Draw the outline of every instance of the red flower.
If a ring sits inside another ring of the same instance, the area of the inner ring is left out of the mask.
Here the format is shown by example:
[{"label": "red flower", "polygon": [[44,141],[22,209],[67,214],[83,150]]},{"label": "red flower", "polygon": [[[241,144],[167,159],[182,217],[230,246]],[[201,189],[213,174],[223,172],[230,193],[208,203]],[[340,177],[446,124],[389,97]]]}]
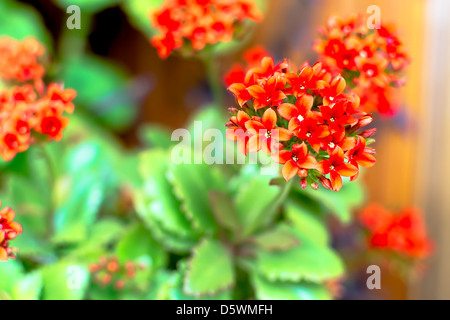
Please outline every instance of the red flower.
[{"label": "red flower", "polygon": [[230,124],[226,132],[226,136],[228,140],[233,141],[238,141],[238,150],[247,157],[248,151],[249,153],[248,143],[250,136],[245,126],[248,121],[250,121],[248,114],[242,111],[238,111],[237,116],[232,117],[230,120]]},{"label": "red flower", "polygon": [[292,118],[289,124],[289,129],[293,131],[298,138],[302,140],[306,140],[312,144],[318,142],[322,139],[327,137],[331,134],[328,126],[320,124],[317,114],[310,114],[299,124],[301,125],[297,126],[298,122],[298,118]]},{"label": "red flower", "polygon": [[376,161],[375,157],[373,156],[374,152],[374,150],[370,148],[366,148],[366,141],[363,137],[359,136],[357,140],[357,142],[354,148],[350,150],[347,154],[347,156],[350,160],[355,166],[370,167],[374,166]]},{"label": "red flower", "polygon": [[358,168],[353,165],[349,163],[345,163],[345,159],[343,150],[339,147],[336,147],[332,152],[328,160],[323,160],[318,164],[318,168],[319,172],[325,175],[330,174],[331,183],[334,191],[339,191],[342,187],[342,180],[341,176],[348,177],[352,177],[358,173]]},{"label": "red flower", "polygon": [[322,118],[327,121],[327,123],[330,129],[331,133],[341,132],[345,131],[344,126],[349,125],[353,125],[357,123],[357,119],[351,116],[346,114],[346,106],[345,102],[341,100],[330,106],[320,106],[320,110],[322,114]]},{"label": "red flower", "polygon": [[252,135],[249,141],[248,147],[250,152],[259,152],[262,148],[264,152],[271,155],[273,145],[279,141],[288,141],[292,138],[293,134],[286,129],[285,128],[277,127],[277,116],[274,110],[270,108],[265,111],[263,116],[261,122],[253,120],[247,121],[245,125],[247,129]]},{"label": "red flower", "polygon": [[324,105],[329,105],[335,102],[336,99],[340,97],[340,96],[344,91],[346,87],[346,84],[345,79],[340,76],[338,76],[334,79],[333,79],[331,83],[329,83],[323,80],[319,82],[324,86],[319,90],[320,95],[322,96],[324,101],[323,102]]},{"label": "red flower", "polygon": [[306,93],[307,89],[315,89],[315,82],[310,80],[314,77],[314,72],[313,68],[309,66],[305,66],[300,72],[298,76],[296,73],[287,73],[286,76],[287,81],[291,87],[289,93],[298,96]]},{"label": "red flower", "polygon": [[310,113],[313,106],[314,100],[312,96],[306,94],[302,94],[298,99],[295,105],[289,103],[285,103],[279,106],[277,110],[281,117],[289,121],[293,120],[292,126],[299,127],[304,119],[307,118]]},{"label": "red flower", "polygon": [[[0,261],[6,261],[10,258],[14,258],[17,249],[9,247],[9,242],[15,238],[22,233],[22,226],[18,223],[14,221],[15,213],[11,208],[7,207],[0,210]],[[1,201],[0,204],[1,207]]]},{"label": "red flower", "polygon": [[317,161],[313,156],[308,154],[308,149],[305,143],[297,144],[292,147],[292,152],[285,150],[280,151],[276,156],[273,156],[274,160],[279,163],[284,165],[282,172],[283,177],[288,181],[291,179],[301,171],[301,169],[316,169],[317,165]]},{"label": "red flower", "polygon": [[247,89],[251,96],[254,98],[253,105],[256,110],[263,108],[267,106],[279,106],[283,101],[286,97],[285,93],[282,91],[286,84],[283,78],[275,76],[271,76],[265,85],[255,85],[251,86]]}]

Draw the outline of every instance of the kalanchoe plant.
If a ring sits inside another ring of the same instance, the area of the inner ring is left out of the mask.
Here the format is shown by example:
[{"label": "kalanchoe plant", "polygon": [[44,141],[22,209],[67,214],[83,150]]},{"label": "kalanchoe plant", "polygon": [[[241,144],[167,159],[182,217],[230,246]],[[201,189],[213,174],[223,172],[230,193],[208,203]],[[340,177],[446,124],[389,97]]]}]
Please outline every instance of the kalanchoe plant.
[{"label": "kalanchoe plant", "polygon": [[234,95],[241,109],[229,109],[233,114],[228,125],[227,138],[238,142],[239,149],[244,155],[261,150],[271,156],[275,162],[283,164],[282,175],[288,181],[298,175],[301,179],[301,184],[304,189],[308,184],[317,190],[320,182],[325,188],[339,191],[342,187],[342,176],[355,180],[358,176],[360,166],[371,167],[375,162],[375,150],[368,147],[366,139],[375,134],[375,129],[368,130],[364,128],[372,122],[372,116],[361,110],[358,95],[351,93],[344,93],[347,82],[339,75],[334,78],[318,63],[313,66],[305,65],[298,71],[286,60],[276,66],[272,58],[266,56],[259,67],[250,69],[242,82],[232,84],[229,89]]},{"label": "kalanchoe plant", "polygon": [[371,30],[366,27],[365,18],[361,15],[357,15],[346,20],[339,17],[330,17],[326,25],[320,29],[321,38],[316,43],[314,47],[325,67],[334,75],[342,74],[349,84],[361,98],[362,109],[367,112],[378,111],[383,115],[390,116],[395,114],[397,107],[394,103],[394,88],[402,85],[405,81],[401,78],[401,74],[410,63],[410,59],[404,47],[393,26],[382,25],[377,29]]},{"label": "kalanchoe plant", "polygon": [[[160,297],[172,299],[211,298],[222,299],[284,299],[330,298],[325,282],[343,275],[343,263],[329,245],[326,228],[319,219],[321,208],[314,213],[302,208],[300,201],[317,203],[305,193],[298,193],[299,200],[289,199],[286,184],[281,187],[269,184],[275,175],[263,176],[258,173],[258,166],[247,165],[238,170],[231,178],[219,167],[205,165],[173,164],[170,160],[170,150],[159,149],[146,152],[141,157],[140,169],[143,185],[136,193],[135,200],[139,216],[155,237],[171,255],[172,268],[156,276],[155,290]],[[160,277],[167,278],[170,285],[157,287]]]}]

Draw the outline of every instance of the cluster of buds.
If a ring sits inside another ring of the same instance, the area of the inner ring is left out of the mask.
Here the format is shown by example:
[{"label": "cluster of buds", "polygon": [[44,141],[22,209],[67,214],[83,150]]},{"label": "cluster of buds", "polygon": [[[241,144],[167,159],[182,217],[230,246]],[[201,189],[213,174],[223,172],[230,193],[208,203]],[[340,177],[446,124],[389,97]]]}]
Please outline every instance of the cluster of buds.
[{"label": "cluster of buds", "polygon": [[[62,115],[66,113],[73,113],[74,109],[73,99],[77,96],[73,89],[64,89],[62,85],[53,83],[47,87],[38,76],[43,76],[43,72],[36,72],[42,68],[36,64],[36,53],[31,44],[22,44],[26,48],[31,47],[30,51],[23,50],[20,60],[17,64],[13,61],[9,61],[6,54],[0,54],[0,66],[7,62],[11,63],[10,71],[0,72],[0,77],[15,74],[15,78],[7,77],[2,80],[12,80],[16,85],[0,89],[0,156],[6,161],[12,160],[17,154],[28,149],[30,145],[38,141],[54,140],[59,141],[63,135],[63,131],[70,120]],[[21,42],[3,37],[0,41],[0,48],[11,41],[18,46]],[[23,42],[34,44],[36,40],[28,39]],[[26,60],[26,54],[30,55]],[[17,83],[22,80],[26,82]]]},{"label": "cluster of buds", "polygon": [[361,98],[361,106],[368,112],[376,110],[381,114],[389,116],[394,114],[397,107],[393,105],[394,93],[394,88],[403,85],[405,81],[399,76],[409,63],[410,60],[401,41],[396,34],[395,29],[391,26],[382,26],[374,30],[367,28],[363,15],[359,15],[346,20],[335,17],[329,19],[326,26],[320,29],[320,39],[316,43],[314,47],[324,65],[333,75],[341,73],[348,83]]},{"label": "cluster of buds", "polygon": [[103,287],[111,285],[117,290],[123,290],[131,280],[135,278],[137,272],[144,270],[146,267],[143,265],[128,261],[121,265],[117,257],[112,257],[102,256],[98,263],[90,265],[89,270],[93,277],[94,282]]},{"label": "cluster of buds", "polygon": [[238,148],[246,157],[249,153],[263,151],[272,157],[275,162],[284,165],[282,171],[283,177],[288,181],[298,175],[304,189],[308,184],[316,190],[320,184],[331,190],[338,191],[342,188],[342,176],[355,180],[359,174],[359,166],[370,167],[375,164],[374,149],[366,147],[373,139],[365,140],[375,133],[375,129],[362,129],[372,122],[372,116],[359,109],[359,97],[352,93],[344,93],[346,81],[340,75],[334,78],[318,63],[312,66],[305,64],[298,71],[286,60],[276,66],[271,57],[265,57],[260,67],[250,69],[246,74],[244,81],[232,84],[229,89],[234,95],[240,107],[239,109],[231,108],[232,115],[227,126],[227,139],[238,142]]},{"label": "cluster of buds", "polygon": [[[0,261],[6,261],[10,258],[15,258],[15,254],[17,249],[9,246],[9,242],[15,238],[22,233],[22,226],[18,222],[14,221],[15,213],[11,208],[5,206],[0,212]],[[0,204],[1,207],[1,201]]]},{"label": "cluster of buds", "polygon": [[360,219],[361,223],[367,230],[369,234],[369,243],[372,248],[376,248],[393,252],[409,258],[421,259],[426,257],[430,254],[432,245],[426,234],[425,224],[418,209],[408,208],[397,214],[388,211],[378,205],[372,204],[365,208],[361,214]]},{"label": "cluster of buds", "polygon": [[153,37],[151,42],[157,49],[160,57],[165,58],[174,50],[182,48],[186,43],[190,43],[186,47],[191,48],[196,51],[202,50],[207,45],[211,45],[220,42],[228,42],[232,40],[235,32],[242,28],[244,21],[249,20],[256,22],[262,20],[262,14],[259,10],[254,0],[165,0],[163,6],[151,15],[151,21],[154,28],[156,28],[159,34]]}]

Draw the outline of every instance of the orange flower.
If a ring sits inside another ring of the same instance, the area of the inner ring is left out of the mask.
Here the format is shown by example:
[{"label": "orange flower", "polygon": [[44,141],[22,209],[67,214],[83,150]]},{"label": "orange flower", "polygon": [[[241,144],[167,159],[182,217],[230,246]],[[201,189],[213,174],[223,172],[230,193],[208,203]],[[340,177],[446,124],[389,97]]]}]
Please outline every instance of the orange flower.
[{"label": "orange flower", "polygon": [[270,108],[265,111],[261,121],[251,120],[247,121],[245,125],[247,129],[252,135],[249,140],[248,147],[250,152],[256,152],[262,149],[266,153],[270,155],[272,152],[272,148],[275,143],[279,141],[289,141],[293,135],[290,131],[284,128],[277,127],[277,117],[276,112]]},{"label": "orange flower", "polygon": [[258,110],[265,107],[269,105],[275,106],[279,106],[287,96],[283,91],[284,87],[285,89],[286,82],[284,78],[274,75],[268,79],[268,81],[264,84],[251,86],[247,89],[250,94],[250,96],[254,98],[253,103],[255,110]]},{"label": "orange flower", "polygon": [[[15,238],[22,233],[22,226],[18,223],[14,221],[15,213],[11,208],[7,207],[0,210],[0,261],[6,261],[10,258],[14,258],[17,251],[17,249],[9,247],[9,242]],[[1,207],[1,201],[0,204]]]},{"label": "orange flower", "polygon": [[243,112],[244,111],[239,111],[236,116],[231,117],[229,126],[227,125],[228,128],[226,132],[226,138],[231,141],[238,141],[238,150],[247,157],[248,151],[249,153],[248,143],[250,136],[246,128],[246,123],[251,120],[247,113]]},{"label": "orange flower", "polygon": [[334,191],[339,191],[342,187],[342,180],[341,176],[348,177],[352,177],[358,173],[358,168],[350,163],[346,163],[343,150],[339,147],[336,147],[332,152],[328,160],[323,160],[318,164],[318,168],[319,172],[325,175],[330,174],[330,178],[332,186]]},{"label": "orange flower", "polygon": [[317,161],[313,156],[308,154],[308,150],[306,144],[302,143],[301,145],[297,144],[292,147],[292,152],[285,150],[279,152],[275,158],[275,161],[279,163],[284,165],[282,172],[283,177],[288,181],[291,179],[301,171],[301,169],[317,169]]},{"label": "orange flower", "polygon": [[228,42],[232,40],[236,30],[240,28],[246,20],[258,22],[262,20],[262,15],[255,4],[254,0],[165,0],[163,6],[151,15],[151,21],[153,26],[158,30],[159,34],[153,37],[151,43],[157,48],[159,56],[165,59],[174,50],[181,49],[185,43],[189,43],[190,47],[195,51],[201,50],[207,45],[212,45],[219,42]]}]

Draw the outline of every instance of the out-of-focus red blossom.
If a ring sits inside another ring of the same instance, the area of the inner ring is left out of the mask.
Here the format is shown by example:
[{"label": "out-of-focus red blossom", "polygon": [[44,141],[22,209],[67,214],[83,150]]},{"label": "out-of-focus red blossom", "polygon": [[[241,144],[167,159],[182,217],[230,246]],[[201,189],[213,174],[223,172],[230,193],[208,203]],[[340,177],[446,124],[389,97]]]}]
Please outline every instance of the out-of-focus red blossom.
[{"label": "out-of-focus red blossom", "polygon": [[[11,208],[7,207],[0,210],[0,261],[6,261],[10,258],[15,258],[15,254],[18,250],[9,246],[9,242],[15,238],[22,233],[22,226],[18,222],[14,221],[15,213]],[[0,208],[1,206],[1,200],[0,202]]]},{"label": "out-of-focus red blossom", "polygon": [[18,153],[26,151],[32,143],[39,139],[43,139],[60,141],[63,136],[63,131],[67,126],[69,122],[68,118],[64,117],[64,113],[71,113],[75,110],[72,101],[76,95],[75,91],[71,89],[64,89],[62,85],[56,84],[52,84],[43,92],[37,92],[32,85],[27,84],[22,86],[15,86],[9,89],[5,88],[0,91],[0,155],[6,161],[12,160]]},{"label": "out-of-focus red blossom", "polygon": [[43,65],[39,63],[45,53],[45,48],[35,38],[27,38],[21,41],[8,37],[2,36],[4,37],[0,37],[0,78],[7,81],[13,81],[24,82],[32,80],[40,80],[43,76],[45,72]]},{"label": "out-of-focus red blossom", "polygon": [[127,287],[130,283],[135,277],[137,272],[144,270],[146,268],[144,265],[138,264],[132,261],[128,261],[122,264],[119,261],[117,257],[111,256],[113,257],[102,256],[97,263],[91,264],[88,269],[93,276],[93,281],[97,284],[103,287],[111,285],[118,291],[122,290]]},{"label": "out-of-focus red blossom", "polygon": [[361,214],[360,220],[363,225],[369,231],[369,243],[371,247],[380,249],[393,251],[406,257],[420,259],[427,257],[431,252],[432,246],[431,242],[427,237],[425,225],[420,210],[413,208],[407,208],[397,214],[391,212],[376,204],[373,204],[366,207]]},{"label": "out-of-focus red blossom", "polygon": [[[45,71],[36,61],[45,51],[42,46],[33,38],[20,41],[3,37],[0,41],[0,78],[12,86],[0,89],[0,156],[6,161],[10,161],[19,153],[26,151],[32,143],[38,140],[62,140],[63,132],[70,120],[63,115],[73,113],[74,109],[73,101],[76,96],[76,91],[72,89],[66,89],[60,84],[53,83],[46,87],[41,78]],[[11,45],[9,54],[5,53],[6,49],[1,46],[6,43]],[[3,64],[9,67],[2,68]]]},{"label": "out-of-focus red blossom", "polygon": [[368,147],[367,139],[375,133],[375,129],[363,129],[372,122],[372,116],[359,109],[359,97],[353,93],[345,93],[346,82],[340,75],[333,77],[319,62],[312,66],[306,63],[300,69],[293,66],[286,60],[276,65],[271,57],[264,57],[259,65],[249,68],[241,80],[230,85],[228,89],[235,97],[241,109],[231,108],[230,111],[232,115],[227,126],[227,139],[238,142],[239,151],[245,155],[262,150],[276,162],[283,165],[282,175],[288,181],[296,176],[300,176],[300,185],[304,188],[308,185],[317,190],[320,184],[328,189],[339,191],[343,183],[341,176],[350,177],[353,181],[358,175],[360,167],[371,167],[375,164],[374,149]]},{"label": "out-of-focus red blossom", "polygon": [[245,51],[243,55],[244,59],[244,64],[238,63],[233,66],[224,76],[224,82],[227,86],[231,86],[234,83],[244,82],[246,74],[246,70],[258,66],[263,58],[270,55],[263,46],[258,46]]},{"label": "out-of-focus red blossom", "polygon": [[395,98],[393,88],[401,85],[405,82],[398,76],[409,64],[410,60],[401,41],[398,37],[394,27],[382,25],[380,29],[371,30],[366,27],[365,19],[361,14],[345,20],[338,17],[330,17],[325,27],[319,29],[321,37],[315,44],[314,48],[320,55],[320,59],[333,76],[341,74],[345,77],[350,87],[354,88],[356,93],[361,97],[361,108],[367,112],[376,110],[381,114],[387,116],[394,115],[398,107],[398,103]]},{"label": "out-of-focus red blossom", "polygon": [[242,27],[244,21],[247,20],[258,22],[262,20],[262,14],[259,10],[254,0],[165,0],[161,8],[151,14],[150,18],[153,27],[157,29],[159,34],[153,37],[151,40],[152,45],[156,47],[160,57],[165,58],[170,55],[173,50],[180,49],[184,44],[189,43],[189,47],[196,51],[202,50],[207,45],[211,45],[220,42],[231,42],[236,31]]}]

